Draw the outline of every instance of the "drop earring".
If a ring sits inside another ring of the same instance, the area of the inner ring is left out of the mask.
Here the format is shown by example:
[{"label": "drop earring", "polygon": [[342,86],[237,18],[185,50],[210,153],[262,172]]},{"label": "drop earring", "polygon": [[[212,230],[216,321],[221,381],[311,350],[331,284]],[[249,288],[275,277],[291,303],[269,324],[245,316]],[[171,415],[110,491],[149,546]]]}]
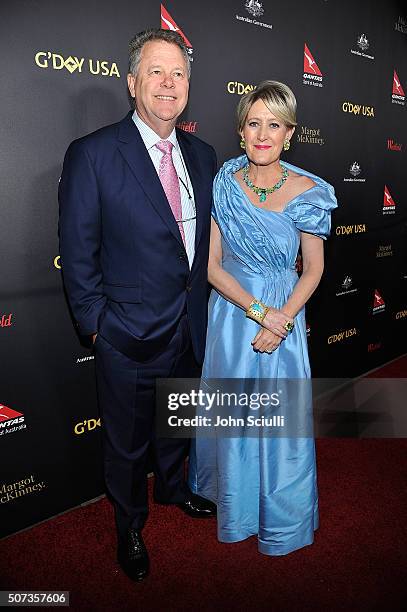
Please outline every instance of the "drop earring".
[{"label": "drop earring", "polygon": [[240,146],[244,151],[246,147],[245,145],[245,141],[243,137],[242,137],[240,141]]},{"label": "drop earring", "polygon": [[283,147],[284,151],[288,151],[290,148],[290,140],[286,139],[284,142]]}]

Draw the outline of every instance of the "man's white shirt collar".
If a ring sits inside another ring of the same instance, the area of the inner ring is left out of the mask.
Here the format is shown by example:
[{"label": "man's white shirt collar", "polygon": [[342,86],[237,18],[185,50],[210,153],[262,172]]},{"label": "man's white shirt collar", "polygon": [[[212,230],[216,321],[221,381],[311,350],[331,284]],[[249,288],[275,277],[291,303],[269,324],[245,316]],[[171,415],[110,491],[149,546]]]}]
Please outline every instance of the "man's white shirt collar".
[{"label": "man's white shirt collar", "polygon": [[143,141],[147,149],[148,150],[154,147],[159,141],[163,140],[167,140],[171,142],[177,150],[179,149],[176,134],[175,127],[172,131],[168,138],[163,139],[150,127],[140,118],[135,110],[133,114],[132,118],[139,131]]}]

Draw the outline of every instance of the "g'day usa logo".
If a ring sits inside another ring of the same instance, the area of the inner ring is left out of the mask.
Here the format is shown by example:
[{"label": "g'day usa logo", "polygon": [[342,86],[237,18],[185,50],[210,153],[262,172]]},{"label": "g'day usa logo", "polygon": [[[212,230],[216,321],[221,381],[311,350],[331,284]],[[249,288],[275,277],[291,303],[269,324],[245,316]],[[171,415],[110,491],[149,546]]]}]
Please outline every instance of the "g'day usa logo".
[{"label": "g'day usa logo", "polygon": [[117,64],[104,59],[94,59],[90,58],[85,61],[85,57],[78,57],[72,54],[65,58],[62,54],[49,51],[38,51],[35,55],[34,60],[36,65],[42,69],[51,69],[59,71],[66,69],[71,76],[76,71],[81,74],[86,72],[95,75],[120,78],[120,73]]},{"label": "g'day usa logo", "polygon": [[190,42],[184,33],[179,27],[172,17],[166,9],[162,3],[161,5],[161,28],[165,30],[169,30],[177,32],[181,35],[187,48],[187,53],[188,51],[190,61],[193,62],[193,48]]},{"label": "g'day usa logo", "polygon": [[4,405],[0,403],[0,436],[14,432],[26,428],[26,424],[24,422],[24,416],[23,414]]},{"label": "g'day usa logo", "polygon": [[303,78],[303,85],[310,85],[318,87],[323,87],[323,76],[317,64],[306,43],[304,45],[304,55]]}]

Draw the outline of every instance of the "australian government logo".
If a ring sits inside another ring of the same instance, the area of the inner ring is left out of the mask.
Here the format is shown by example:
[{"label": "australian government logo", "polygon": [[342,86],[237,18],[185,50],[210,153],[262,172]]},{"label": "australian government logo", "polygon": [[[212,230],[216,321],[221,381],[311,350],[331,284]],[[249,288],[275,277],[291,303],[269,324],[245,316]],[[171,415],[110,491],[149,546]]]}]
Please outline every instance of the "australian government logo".
[{"label": "australian government logo", "polygon": [[341,225],[337,226],[334,233],[338,236],[346,236],[364,233],[368,232],[367,231],[367,227],[365,223],[361,223],[363,224]]},{"label": "australian government logo", "polygon": [[161,5],[161,28],[165,30],[169,30],[177,32],[181,35],[185,43],[190,61],[193,62],[193,48],[191,43],[185,34],[177,24],[169,13],[166,9],[162,3]]},{"label": "australian government logo", "polygon": [[235,16],[236,20],[251,24],[253,25],[271,29],[273,28],[272,24],[257,20],[260,16],[261,18],[265,11],[263,7],[263,3],[256,0],[245,0],[244,6],[246,10],[252,17],[244,16],[236,14]]},{"label": "australian government logo", "polygon": [[78,357],[76,359],[76,364],[80,364],[87,363],[94,360],[94,355],[86,355],[88,356]]},{"label": "australian government logo", "polygon": [[374,60],[374,56],[365,52],[370,48],[370,44],[366,34],[362,33],[357,37],[356,42],[358,49],[352,49],[350,50],[352,54],[366,58],[370,60]]},{"label": "australian government logo", "polygon": [[63,70],[66,69],[71,75],[76,71],[82,73],[87,72],[94,75],[120,78],[120,73],[116,62],[112,62],[109,60],[91,59],[87,59],[73,55],[65,57],[62,54],[49,51],[38,51],[35,55],[34,59],[37,66],[43,69]]},{"label": "australian government logo", "polygon": [[351,276],[350,275],[346,275],[343,281],[337,291],[336,294],[337,297],[345,295],[357,293],[358,289],[357,288],[353,286],[353,281]]},{"label": "australian government logo", "polygon": [[357,161],[355,161],[350,165],[349,170],[349,174],[352,175],[348,177],[344,177],[344,182],[350,182],[352,183],[357,182],[362,183],[366,182],[366,179],[362,176],[360,176],[362,172],[362,169],[360,165]]},{"label": "australian government logo", "polygon": [[24,421],[24,415],[20,412],[10,408],[0,403],[0,436],[6,435],[24,429],[27,427]]},{"label": "australian government logo", "polygon": [[303,85],[311,85],[317,87],[323,87],[323,75],[306,43],[304,45],[303,77]]},{"label": "australian government logo", "polygon": [[407,20],[404,18],[400,16],[399,16],[397,21],[395,23],[395,30],[405,34],[407,34]]},{"label": "australian government logo", "polygon": [[400,80],[396,72],[396,70],[394,70],[393,78],[392,97],[392,103],[401,105],[405,106],[405,93],[402,86],[400,82]]},{"label": "australian government logo", "polygon": [[297,142],[305,144],[313,144],[321,146],[325,144],[325,139],[322,137],[320,128],[311,127],[303,125],[305,126],[298,126],[297,133]]},{"label": "australian government logo", "polygon": [[374,107],[365,105],[357,104],[349,101],[345,101],[342,105],[342,111],[346,113],[350,113],[358,116],[360,115],[370,117],[374,117]]}]

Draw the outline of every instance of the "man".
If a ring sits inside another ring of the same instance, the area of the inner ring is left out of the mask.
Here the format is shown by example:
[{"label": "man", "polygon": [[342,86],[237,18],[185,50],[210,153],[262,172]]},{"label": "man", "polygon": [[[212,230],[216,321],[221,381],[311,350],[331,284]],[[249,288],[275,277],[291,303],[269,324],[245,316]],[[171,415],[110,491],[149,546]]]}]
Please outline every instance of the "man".
[{"label": "man", "polygon": [[118,561],[129,578],[140,581],[148,575],[149,561],[142,534],[148,511],[147,488],[147,462],[150,449],[154,460],[154,498],[161,504],[178,504],[188,515],[196,517],[214,516],[216,508],[212,503],[191,493],[184,482],[184,460],[188,450],[187,440],[157,439],[155,432],[155,378],[198,376],[204,353],[207,305],[207,274],[212,180],[216,170],[216,157],[213,148],[195,137],[175,128],[177,119],[185,108],[188,99],[190,64],[183,40],[175,31],[149,30],[137,35],[130,43],[128,86],[136,107],[119,123],[105,127],[72,143],[66,154],[60,185],[60,248],[65,287],[80,333],[93,336],[100,409],[103,423],[105,476],[107,487],[114,504],[118,538]]}]

